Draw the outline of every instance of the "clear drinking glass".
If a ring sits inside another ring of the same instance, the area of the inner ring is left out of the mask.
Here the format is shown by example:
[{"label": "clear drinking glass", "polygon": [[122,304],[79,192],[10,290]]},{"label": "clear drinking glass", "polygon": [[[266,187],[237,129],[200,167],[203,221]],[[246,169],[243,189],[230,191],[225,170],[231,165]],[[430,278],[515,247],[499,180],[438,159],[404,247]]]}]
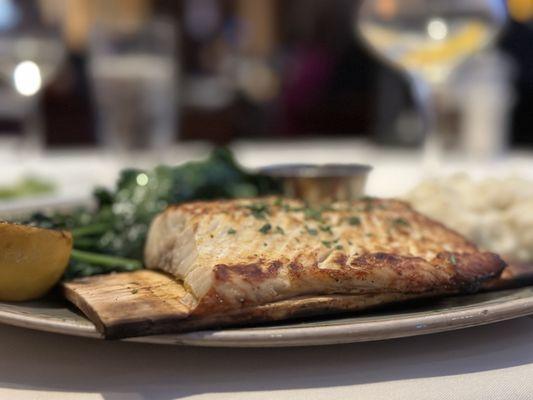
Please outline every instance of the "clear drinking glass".
[{"label": "clear drinking glass", "polygon": [[[38,107],[40,94],[48,82],[53,79],[65,55],[65,50],[60,29],[59,19],[47,14],[41,6],[41,2],[33,1],[11,1],[5,0],[0,3],[0,79],[4,84],[0,88],[0,114],[9,119],[20,120],[23,132],[20,149],[24,156],[37,154],[41,150],[43,143],[43,135],[40,115]],[[57,7],[61,7],[60,1]]]},{"label": "clear drinking glass", "polygon": [[170,21],[156,18],[137,25],[103,24],[97,26],[91,34],[90,47],[90,71],[97,111],[99,141],[107,148],[124,156],[133,151],[147,150],[162,151],[168,148],[175,139],[177,108],[176,94],[177,90],[176,51],[175,29]]},{"label": "clear drinking glass", "polygon": [[442,138],[439,134],[439,102],[448,79],[454,68],[474,53],[489,45],[504,25],[506,18],[506,8],[502,0],[364,0],[357,12],[356,25],[359,34],[373,50],[387,62],[402,69],[408,77],[413,89],[414,96],[424,121],[426,133],[424,156],[425,168],[433,172],[438,166],[442,155]]}]

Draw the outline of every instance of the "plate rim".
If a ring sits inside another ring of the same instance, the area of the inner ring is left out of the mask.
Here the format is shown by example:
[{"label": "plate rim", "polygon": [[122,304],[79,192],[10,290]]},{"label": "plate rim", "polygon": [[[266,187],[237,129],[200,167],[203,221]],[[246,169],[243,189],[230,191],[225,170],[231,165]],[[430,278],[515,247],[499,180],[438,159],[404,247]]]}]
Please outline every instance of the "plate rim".
[{"label": "plate rim", "polygon": [[[455,330],[513,319],[533,314],[533,286],[499,292],[511,295],[524,292],[525,296],[492,303],[490,300],[470,305],[464,305],[438,310],[433,313],[419,315],[411,313],[399,314],[394,319],[386,318],[380,320],[359,322],[351,318],[346,324],[332,318],[330,325],[267,326],[198,331],[186,333],[148,336],[123,339],[128,342],[213,347],[283,347],[325,345],[393,339]],[[9,307],[1,307],[7,305],[16,307],[16,303],[4,303],[0,302],[0,323],[36,330],[89,338],[104,339],[91,322],[82,316],[84,323],[66,318],[49,319],[30,312],[16,311],[9,311]]]}]

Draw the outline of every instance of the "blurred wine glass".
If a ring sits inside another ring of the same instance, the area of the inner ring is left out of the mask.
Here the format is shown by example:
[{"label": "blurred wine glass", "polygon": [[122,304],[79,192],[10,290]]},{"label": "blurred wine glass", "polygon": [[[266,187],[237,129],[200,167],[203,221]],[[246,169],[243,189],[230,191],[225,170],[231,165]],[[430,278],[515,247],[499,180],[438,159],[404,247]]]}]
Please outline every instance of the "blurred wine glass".
[{"label": "blurred wine glass", "polygon": [[506,19],[506,9],[502,0],[364,0],[357,13],[357,28],[361,37],[383,60],[406,72],[413,89],[414,97],[423,119],[426,133],[424,155],[424,167],[431,172],[435,172],[442,156],[442,138],[439,132],[439,124],[442,119],[439,113],[439,104],[448,79],[453,70],[470,56],[489,45],[503,27]]},{"label": "blurred wine glass", "polygon": [[64,57],[65,52],[62,39],[58,14],[62,7],[62,1],[47,2],[41,1],[24,1],[0,0],[0,79],[2,84],[0,95],[0,111],[6,118],[20,119],[23,131],[21,150],[36,153],[41,148],[43,139],[41,119],[38,108],[39,96],[46,85],[55,75]]}]

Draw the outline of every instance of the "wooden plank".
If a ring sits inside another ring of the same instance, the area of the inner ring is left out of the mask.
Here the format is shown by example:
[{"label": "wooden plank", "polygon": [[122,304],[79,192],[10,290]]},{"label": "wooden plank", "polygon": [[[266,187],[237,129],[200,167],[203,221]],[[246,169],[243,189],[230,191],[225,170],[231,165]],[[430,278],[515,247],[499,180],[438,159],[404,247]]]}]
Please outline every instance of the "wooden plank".
[{"label": "wooden plank", "polygon": [[96,326],[98,330],[104,334],[106,338],[116,338],[163,333],[174,330],[177,322],[189,316],[191,310],[195,305],[194,300],[181,284],[171,277],[159,272],[148,270],[140,270],[135,272],[96,276],[74,280],[63,284],[63,290],[66,298],[76,305]]}]

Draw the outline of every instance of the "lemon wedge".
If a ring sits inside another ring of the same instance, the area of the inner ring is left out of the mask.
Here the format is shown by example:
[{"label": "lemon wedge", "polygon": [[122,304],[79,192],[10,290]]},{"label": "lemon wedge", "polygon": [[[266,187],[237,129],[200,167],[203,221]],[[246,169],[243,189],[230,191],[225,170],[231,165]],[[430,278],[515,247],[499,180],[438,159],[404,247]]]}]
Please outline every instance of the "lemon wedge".
[{"label": "lemon wedge", "polygon": [[67,267],[72,247],[72,237],[70,233],[4,222],[0,222],[0,301],[23,301],[35,299],[41,297],[49,291],[59,280]]}]

